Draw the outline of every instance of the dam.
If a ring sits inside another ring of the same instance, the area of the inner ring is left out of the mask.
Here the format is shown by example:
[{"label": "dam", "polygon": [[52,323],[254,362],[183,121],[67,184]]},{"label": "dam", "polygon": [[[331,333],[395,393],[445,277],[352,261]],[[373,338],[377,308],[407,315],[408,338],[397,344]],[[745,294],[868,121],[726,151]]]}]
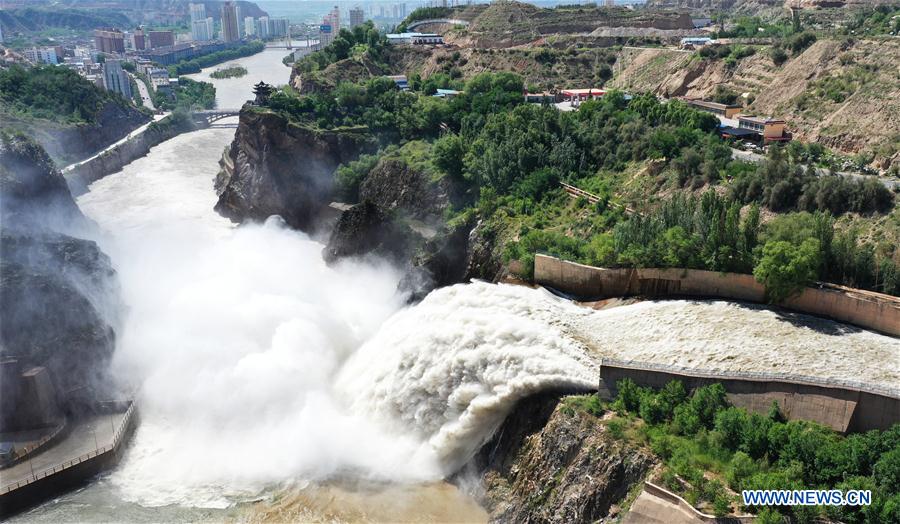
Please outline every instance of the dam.
[{"label": "dam", "polygon": [[[402,490],[426,489],[463,514],[473,501],[440,481],[468,460],[520,399],[548,389],[596,391],[605,360],[618,359],[689,368],[819,375],[835,380],[860,380],[887,388],[898,382],[898,348],[897,339],[827,320],[778,314],[764,307],[719,300],[652,301],[603,310],[581,307],[541,289],[476,282],[439,289],[412,307],[396,291],[401,274],[387,264],[346,261],[331,267],[322,262],[322,239],[288,229],[278,218],[239,227],[213,212],[216,198],[212,185],[222,150],[234,136],[228,129],[214,128],[182,134],[152,147],[148,155],[91,184],[77,203],[106,233],[99,241],[116,265],[130,309],[113,362],[114,374],[137,383],[142,424],[116,470],[85,487],[13,520],[237,520],[245,508],[275,499],[284,489],[327,491],[333,479],[375,483],[371,491],[389,498]],[[289,70],[281,65],[278,49],[237,61],[250,70],[245,80],[218,85],[221,107],[229,107],[250,96],[249,84],[261,79],[277,84],[286,82]],[[812,359],[824,346],[832,352],[818,365]]]}]

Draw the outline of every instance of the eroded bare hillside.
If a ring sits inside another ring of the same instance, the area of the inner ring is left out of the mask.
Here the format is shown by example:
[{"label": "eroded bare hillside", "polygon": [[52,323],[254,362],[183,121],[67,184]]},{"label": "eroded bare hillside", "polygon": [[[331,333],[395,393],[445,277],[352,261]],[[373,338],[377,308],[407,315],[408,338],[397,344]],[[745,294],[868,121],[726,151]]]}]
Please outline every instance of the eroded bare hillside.
[{"label": "eroded bare hillside", "polygon": [[719,86],[742,95],[749,113],[784,117],[795,136],[805,141],[815,141],[847,153],[871,150],[883,158],[893,156],[900,137],[900,41],[885,38],[865,40],[821,40],[779,66],[774,64],[766,47],[760,47],[754,55],[740,60],[733,67],[723,60],[703,59],[697,54],[661,49],[622,49],[615,78],[608,85],[635,91],[650,91],[666,96],[710,97]]}]

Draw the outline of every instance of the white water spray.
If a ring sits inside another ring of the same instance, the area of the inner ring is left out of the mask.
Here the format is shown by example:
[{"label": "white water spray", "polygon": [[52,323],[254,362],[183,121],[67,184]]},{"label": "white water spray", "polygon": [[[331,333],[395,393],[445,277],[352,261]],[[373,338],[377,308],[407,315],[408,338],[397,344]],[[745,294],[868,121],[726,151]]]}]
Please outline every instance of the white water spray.
[{"label": "white water spray", "polygon": [[[126,499],[149,505],[175,504],[223,506],[284,482],[328,479],[343,476],[413,482],[440,478],[464,463],[492,434],[519,398],[548,389],[595,387],[599,357],[606,356],[723,369],[784,371],[897,384],[898,341],[859,330],[847,333],[798,326],[771,312],[720,302],[646,303],[597,312],[575,306],[536,289],[475,283],[437,290],[416,306],[405,309],[395,291],[399,277],[390,267],[348,263],[328,268],[320,258],[321,244],[283,227],[278,220],[237,228],[211,211],[215,201],[211,179],[229,131],[211,130],[176,137],[154,149],[151,155],[96,183],[78,200],[85,212],[111,234],[103,243],[118,269],[129,310],[114,361],[114,372],[137,385],[143,422],[126,458],[110,479]],[[834,362],[828,369],[810,369],[810,363]]]}]

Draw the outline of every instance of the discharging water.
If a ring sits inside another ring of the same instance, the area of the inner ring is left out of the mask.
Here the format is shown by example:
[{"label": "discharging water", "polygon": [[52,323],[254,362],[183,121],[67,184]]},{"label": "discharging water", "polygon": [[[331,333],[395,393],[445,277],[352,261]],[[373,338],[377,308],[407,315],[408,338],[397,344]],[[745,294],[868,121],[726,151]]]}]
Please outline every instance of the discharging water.
[{"label": "discharging water", "polygon": [[[360,511],[372,518],[483,520],[484,512],[442,479],[468,460],[491,435],[518,399],[549,388],[586,389],[596,386],[599,359],[608,356],[710,368],[779,371],[894,384],[898,383],[898,340],[817,320],[806,324],[802,317],[783,318],[768,310],[720,302],[649,302],[602,311],[581,308],[539,289],[475,283],[436,290],[416,306],[406,307],[396,290],[400,276],[390,266],[349,262],[328,268],[321,259],[321,243],[283,226],[278,219],[236,227],[215,213],[213,183],[218,160],[233,131],[211,129],[178,136],[154,148],[150,155],[97,182],[78,200],[81,207],[106,233],[101,243],[118,270],[128,311],[113,364],[115,375],[136,388],[142,422],[120,467],[88,487],[22,515],[15,520],[53,521],[193,521],[231,519],[359,520]],[[221,107],[240,106],[257,80],[285,84],[289,70],[281,64],[282,49],[236,61],[251,70],[244,78],[216,81]],[[249,503],[264,499],[261,509]]]}]

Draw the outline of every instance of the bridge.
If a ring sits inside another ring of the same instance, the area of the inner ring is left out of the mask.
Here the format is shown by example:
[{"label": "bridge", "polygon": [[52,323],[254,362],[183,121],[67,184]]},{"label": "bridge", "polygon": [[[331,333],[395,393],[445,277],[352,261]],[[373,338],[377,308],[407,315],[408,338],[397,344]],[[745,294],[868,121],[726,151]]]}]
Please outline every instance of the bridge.
[{"label": "bridge", "polygon": [[207,110],[195,111],[191,114],[196,124],[204,123],[207,125],[211,125],[215,122],[226,118],[239,116],[240,109],[214,109],[212,110]]},{"label": "bridge", "polygon": [[411,32],[421,26],[432,24],[460,25],[465,26],[469,26],[469,21],[458,19],[438,18],[436,19],[428,19],[415,21],[407,25],[407,31]]}]

